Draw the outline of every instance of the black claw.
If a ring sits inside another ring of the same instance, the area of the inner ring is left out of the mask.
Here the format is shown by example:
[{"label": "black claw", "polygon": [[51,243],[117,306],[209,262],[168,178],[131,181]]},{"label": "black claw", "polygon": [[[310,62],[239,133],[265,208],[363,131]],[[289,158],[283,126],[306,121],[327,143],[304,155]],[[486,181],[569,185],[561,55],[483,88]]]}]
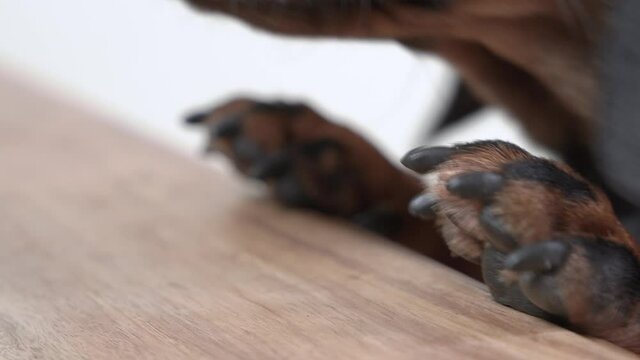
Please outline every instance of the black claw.
[{"label": "black claw", "polygon": [[489,288],[493,297],[497,302],[533,316],[544,318],[550,320],[550,315],[533,304],[523,293],[519,286],[504,280],[502,273],[505,269],[504,264],[505,254],[494,248],[489,247],[483,252],[482,263],[482,272],[485,283]]},{"label": "black claw", "polygon": [[446,161],[454,154],[454,149],[447,147],[421,147],[413,150],[408,153],[401,159],[401,163],[406,167],[418,173],[426,173],[433,170],[437,166]]},{"label": "black claw", "polygon": [[235,154],[241,161],[250,162],[255,162],[259,160],[264,157],[264,153],[257,144],[243,137],[241,137],[236,139],[233,143],[233,149]]},{"label": "black claw", "polygon": [[484,227],[488,232],[490,236],[489,241],[495,248],[504,253],[510,252],[518,245],[513,235],[507,230],[505,225],[501,219],[496,215],[492,207],[488,206],[483,209],[480,215],[480,221]]},{"label": "black claw", "polygon": [[281,177],[287,173],[291,164],[291,159],[289,154],[285,152],[282,152],[277,154],[268,156],[262,160],[259,161],[248,170],[248,176],[258,179],[264,180]]},{"label": "black claw", "polygon": [[240,116],[231,116],[231,117],[218,121],[211,129],[210,133],[212,137],[221,138],[231,138],[235,137],[239,135],[242,129],[242,124]]},{"label": "black claw", "polygon": [[207,118],[209,114],[207,113],[195,113],[185,117],[185,123],[190,125],[199,124],[203,122]]},{"label": "black claw", "polygon": [[501,189],[505,182],[503,177],[499,174],[487,172],[476,172],[474,173],[469,173],[456,176],[450,179],[447,184],[447,189],[452,193],[464,198],[469,198],[485,200],[489,200],[495,193]]},{"label": "black claw", "polygon": [[555,240],[531,245],[522,248],[509,255],[505,260],[505,264],[506,268],[517,271],[549,272],[556,269],[564,263],[571,247],[565,242]]},{"label": "black claw", "polygon": [[434,195],[430,194],[422,194],[412,199],[408,207],[409,213],[414,216],[425,219],[431,219],[436,215],[435,208],[437,204],[438,199]]}]

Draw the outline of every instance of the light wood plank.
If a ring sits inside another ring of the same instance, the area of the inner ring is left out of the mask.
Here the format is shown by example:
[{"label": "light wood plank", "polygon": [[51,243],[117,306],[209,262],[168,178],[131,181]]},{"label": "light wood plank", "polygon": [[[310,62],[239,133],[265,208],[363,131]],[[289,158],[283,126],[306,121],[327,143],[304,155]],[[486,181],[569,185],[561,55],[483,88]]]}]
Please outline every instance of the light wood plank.
[{"label": "light wood plank", "polygon": [[249,196],[245,184],[100,121],[101,117],[55,99],[2,74],[0,86],[0,356],[7,359],[531,359],[593,359],[634,357],[607,343],[588,339],[493,303],[484,286],[404,249],[349,227],[316,216],[288,211]]}]

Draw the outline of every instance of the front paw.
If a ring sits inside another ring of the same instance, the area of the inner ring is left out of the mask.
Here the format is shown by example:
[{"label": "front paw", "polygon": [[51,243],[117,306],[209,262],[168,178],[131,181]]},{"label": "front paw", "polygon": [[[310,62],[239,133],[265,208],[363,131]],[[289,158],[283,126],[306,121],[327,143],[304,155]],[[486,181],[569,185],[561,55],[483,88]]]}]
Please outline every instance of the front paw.
[{"label": "front paw", "polygon": [[618,221],[605,194],[563,164],[535,157],[514,145],[502,142],[479,142],[452,147],[422,148],[410,152],[402,162],[410,168],[426,175],[426,191],[411,203],[412,213],[425,217],[436,217],[448,245],[453,252],[473,262],[482,263],[484,279],[497,301],[533,315],[564,322],[591,334],[597,334],[604,329],[620,328],[635,309],[640,279],[637,246]]},{"label": "front paw", "polygon": [[377,150],[361,137],[348,129],[328,121],[309,107],[301,104],[268,103],[247,99],[238,99],[188,117],[187,123],[205,128],[209,135],[208,151],[224,154],[242,175],[266,183],[274,197],[285,205],[312,209],[333,215],[351,219],[363,226],[382,233],[393,232],[400,224],[402,215],[406,213],[405,201],[420,190],[419,182],[392,166]]}]

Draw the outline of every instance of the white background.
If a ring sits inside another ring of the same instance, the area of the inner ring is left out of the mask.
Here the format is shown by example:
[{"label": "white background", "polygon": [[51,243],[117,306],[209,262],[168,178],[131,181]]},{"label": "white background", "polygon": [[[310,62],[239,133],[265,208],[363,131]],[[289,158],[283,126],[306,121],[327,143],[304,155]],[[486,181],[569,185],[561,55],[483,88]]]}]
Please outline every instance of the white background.
[{"label": "white background", "polygon": [[[449,96],[453,75],[444,64],[434,58],[413,53],[392,43],[294,39],[282,38],[251,29],[237,21],[214,15],[197,14],[177,0],[0,0],[0,66],[33,79],[48,88],[108,114],[134,129],[187,153],[196,154],[201,141],[199,135],[186,129],[179,120],[192,109],[218,102],[238,94],[252,94],[270,98],[304,99],[335,120],[357,128],[373,140],[392,158],[397,158],[410,148],[426,141],[427,130]],[[428,142],[433,144],[451,141],[502,138],[529,147],[514,126],[498,111],[489,111],[458,129]]]}]

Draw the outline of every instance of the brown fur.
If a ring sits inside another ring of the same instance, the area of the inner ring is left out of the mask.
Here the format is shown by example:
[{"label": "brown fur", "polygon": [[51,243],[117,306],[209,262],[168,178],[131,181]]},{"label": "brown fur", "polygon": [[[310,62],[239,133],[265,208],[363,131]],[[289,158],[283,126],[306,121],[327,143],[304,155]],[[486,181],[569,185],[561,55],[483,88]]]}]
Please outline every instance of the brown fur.
[{"label": "brown fur", "polygon": [[607,5],[605,0],[581,0],[579,9],[572,8],[567,0],[456,0],[443,10],[423,10],[399,1],[382,1],[363,10],[359,1],[342,2],[353,5],[339,8],[340,1],[293,1],[282,2],[251,0],[189,0],[193,5],[201,9],[227,12],[257,26],[273,31],[290,35],[378,38],[392,38],[415,48],[433,50],[445,57],[457,67],[477,94],[487,102],[502,106],[512,111],[537,140],[560,151],[591,143],[594,125],[594,106],[597,95],[595,46],[605,24]]},{"label": "brown fur", "polygon": [[[381,208],[398,216],[401,223],[398,230],[389,235],[397,242],[473,277],[480,279],[479,267],[452,256],[432,222],[423,222],[408,215],[406,205],[411,198],[422,191],[420,181],[394,167],[372,146],[359,136],[348,129],[325,120],[322,116],[306,106],[290,105],[278,110],[261,108],[257,102],[247,99],[237,99],[221,105],[210,111],[203,121],[203,125],[214,128],[222,121],[237,118],[242,124],[242,134],[237,137],[210,137],[209,151],[220,151],[232,160],[237,169],[247,175],[252,164],[239,157],[232,144],[240,137],[258,146],[268,156],[282,152],[294,147],[329,139],[343,146],[339,152],[330,149],[320,154],[319,158],[312,162],[305,158],[294,159],[292,167],[296,178],[300,180],[305,193],[317,208],[334,215],[350,218],[373,208]],[[330,175],[334,173],[349,174],[354,177],[347,177],[349,184],[337,188],[323,184],[324,175]],[[271,186],[274,191],[274,181],[269,179]]]},{"label": "brown fur", "polygon": [[[596,197],[595,201],[584,201],[578,202],[569,200],[558,190],[538,182],[528,181],[509,181],[492,202],[499,211],[500,215],[522,244],[528,244],[551,239],[557,234],[570,234],[594,236],[608,239],[628,248],[636,254],[640,254],[638,246],[617,219],[606,195],[595,186],[590,186]],[[464,199],[450,193],[446,187],[448,180],[458,175],[474,172],[488,172],[501,173],[503,166],[516,161],[534,159],[531,155],[516,148],[494,145],[474,147],[469,150],[461,150],[448,161],[440,165],[432,172],[426,176],[426,191],[435,194],[439,200],[437,211],[447,217],[440,220],[441,224],[454,222],[463,234],[472,234],[476,241],[486,241],[490,236],[479,222],[479,212],[484,204],[475,200]],[[587,181],[564,164],[555,162],[556,166],[577,179]],[[471,249],[457,249],[463,254],[477,252],[477,245],[467,241],[466,245]],[[464,238],[471,239],[468,235]]]}]

